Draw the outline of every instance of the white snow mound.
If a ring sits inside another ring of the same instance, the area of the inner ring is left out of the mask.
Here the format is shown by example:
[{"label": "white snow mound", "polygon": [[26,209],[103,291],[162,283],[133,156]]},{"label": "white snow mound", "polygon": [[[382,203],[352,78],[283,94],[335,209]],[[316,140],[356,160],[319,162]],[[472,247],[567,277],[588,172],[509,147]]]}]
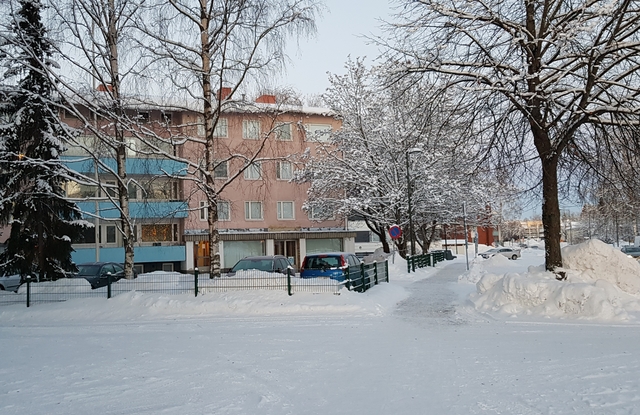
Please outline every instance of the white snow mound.
[{"label": "white snow mound", "polygon": [[[628,312],[640,310],[640,264],[617,250],[598,240],[590,240],[582,244],[563,248],[564,270],[567,274],[567,281],[558,281],[555,274],[545,271],[543,267],[529,267],[528,272],[519,274],[511,272],[500,274],[471,270],[469,274],[480,277],[476,284],[477,293],[471,295],[471,300],[478,311],[516,316],[530,316],[618,321],[629,320],[635,318]],[[482,267],[489,261],[473,263],[474,267]]]}]

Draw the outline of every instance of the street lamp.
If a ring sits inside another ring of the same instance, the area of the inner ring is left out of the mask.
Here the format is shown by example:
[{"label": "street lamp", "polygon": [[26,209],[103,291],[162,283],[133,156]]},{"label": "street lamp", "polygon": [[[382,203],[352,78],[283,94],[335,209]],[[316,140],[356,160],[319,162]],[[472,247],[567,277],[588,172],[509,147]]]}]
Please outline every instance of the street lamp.
[{"label": "street lamp", "polygon": [[415,255],[415,241],[413,227],[413,223],[412,216],[413,216],[411,200],[412,198],[412,192],[410,172],[410,155],[423,152],[420,148],[410,148],[405,152],[407,184],[408,204],[409,228],[410,239],[411,245],[411,255]]}]

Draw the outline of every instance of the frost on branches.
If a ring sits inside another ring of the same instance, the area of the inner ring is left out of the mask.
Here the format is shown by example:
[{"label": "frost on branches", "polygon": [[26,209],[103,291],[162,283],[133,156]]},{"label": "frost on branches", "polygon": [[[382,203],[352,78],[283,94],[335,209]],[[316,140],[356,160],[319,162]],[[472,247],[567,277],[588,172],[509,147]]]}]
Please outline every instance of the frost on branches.
[{"label": "frost on branches", "polygon": [[297,180],[311,182],[306,209],[325,212],[329,215],[361,216],[372,231],[380,237],[385,251],[389,253],[388,229],[393,223],[403,227],[403,237],[395,242],[402,256],[406,256],[409,237],[409,212],[408,195],[410,186],[414,235],[424,252],[435,237],[436,225],[453,222],[462,216],[462,205],[465,200],[470,212],[480,214],[486,207],[487,193],[482,182],[474,182],[470,175],[471,164],[468,152],[459,145],[461,128],[448,122],[446,112],[450,110],[447,97],[434,95],[430,85],[425,83],[398,83],[385,88],[384,72],[379,69],[368,70],[360,61],[349,61],[345,76],[331,76],[331,86],[324,98],[327,104],[342,117],[343,127],[333,134],[331,143],[318,149],[317,154],[306,154],[305,169],[299,173]]},{"label": "frost on branches", "polygon": [[[607,154],[611,146],[611,131],[637,129],[640,110],[640,10],[636,1],[568,1],[553,0],[531,1],[499,0],[478,1],[458,0],[425,0],[419,2],[405,1],[395,23],[387,25],[389,38],[379,41],[387,46],[386,61],[392,62],[398,77],[419,79],[436,76],[448,81],[441,86],[451,94],[466,99],[466,121],[473,126],[475,142],[486,149],[487,158],[521,170],[531,168],[538,172],[543,198],[542,210],[546,255],[546,269],[552,271],[562,266],[560,247],[561,224],[559,197],[560,181],[581,181],[582,177],[575,177],[576,165],[592,171],[600,154]],[[636,139],[626,141],[627,150],[635,152],[640,148]]]},{"label": "frost on branches", "polygon": [[65,200],[62,186],[67,176],[66,170],[59,160],[59,156],[65,149],[60,139],[64,132],[57,119],[57,110],[52,101],[52,86],[48,73],[51,45],[40,19],[41,2],[24,0],[19,3],[19,9],[11,14],[11,26],[2,30],[0,58],[3,82],[0,86],[0,112],[4,115],[0,128],[0,224],[11,227],[5,251],[0,256],[0,274],[18,273],[22,275],[36,274],[40,280],[64,277],[68,271],[77,271],[71,260],[71,241],[81,235],[84,224],[80,219],[80,212],[74,204]]}]

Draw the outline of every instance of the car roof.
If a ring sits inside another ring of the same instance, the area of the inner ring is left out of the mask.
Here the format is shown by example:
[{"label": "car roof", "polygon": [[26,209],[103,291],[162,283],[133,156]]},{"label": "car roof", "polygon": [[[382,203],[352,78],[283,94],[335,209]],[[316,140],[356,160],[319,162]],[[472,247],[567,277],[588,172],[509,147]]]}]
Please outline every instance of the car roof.
[{"label": "car roof", "polygon": [[273,255],[271,256],[248,256],[241,259],[242,260],[260,260],[271,259],[282,258],[286,259],[287,258],[281,255]]},{"label": "car roof", "polygon": [[355,255],[354,253],[344,252],[326,252],[322,253],[315,253],[306,255],[306,257],[321,256],[332,256],[351,255]]}]

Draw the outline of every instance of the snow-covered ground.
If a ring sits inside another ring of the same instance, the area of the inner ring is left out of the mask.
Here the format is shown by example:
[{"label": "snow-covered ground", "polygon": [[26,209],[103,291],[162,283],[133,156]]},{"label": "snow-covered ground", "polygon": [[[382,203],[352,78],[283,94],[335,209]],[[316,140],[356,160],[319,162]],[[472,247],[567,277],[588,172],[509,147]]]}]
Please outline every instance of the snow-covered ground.
[{"label": "snow-covered ground", "polygon": [[290,298],[282,291],[207,293],[201,296],[128,293],[111,299],[91,298],[27,307],[20,305],[0,307],[0,414],[462,414],[640,414],[640,292],[640,265],[606,245],[592,242],[583,246],[564,248],[568,280],[561,283],[543,270],[544,250],[524,249],[520,260],[510,261],[499,257],[486,260],[470,258],[471,271],[466,271],[464,253],[456,259],[408,275],[402,260],[390,266],[391,281],[362,294],[342,291],[340,295],[297,293]]}]

